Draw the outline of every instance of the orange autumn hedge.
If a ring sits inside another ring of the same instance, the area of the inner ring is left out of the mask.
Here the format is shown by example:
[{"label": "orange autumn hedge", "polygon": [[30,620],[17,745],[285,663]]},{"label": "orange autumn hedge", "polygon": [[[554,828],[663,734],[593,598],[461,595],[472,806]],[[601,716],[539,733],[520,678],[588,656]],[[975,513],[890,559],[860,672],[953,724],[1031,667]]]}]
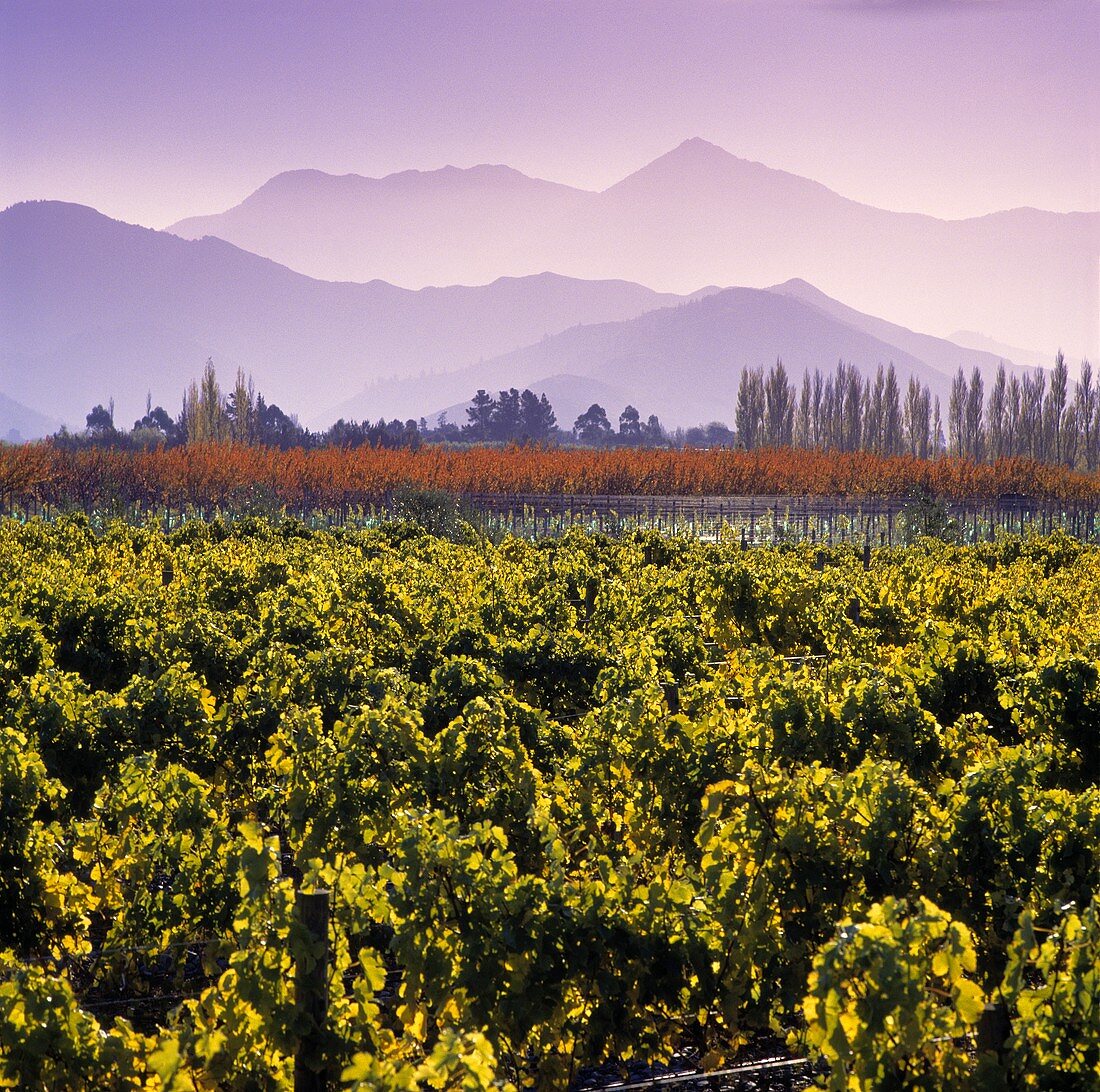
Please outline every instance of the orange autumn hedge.
[{"label": "orange autumn hedge", "polygon": [[932,460],[782,449],[747,452],[728,450],[499,448],[425,446],[418,450],[358,449],[289,450],[231,445],[200,445],[133,453],[108,449],[64,450],[47,443],[0,447],[0,504],[7,508],[47,505],[91,509],[114,503],[151,508],[163,506],[209,508],[285,507],[292,511],[345,509],[381,499],[389,491],[403,486],[430,487],[457,493],[514,493],[649,495],[721,495],[900,496],[920,488],[951,501],[1019,494],[1033,498],[1088,502],[1100,499],[1100,476],[1017,458],[984,465],[953,458]]}]

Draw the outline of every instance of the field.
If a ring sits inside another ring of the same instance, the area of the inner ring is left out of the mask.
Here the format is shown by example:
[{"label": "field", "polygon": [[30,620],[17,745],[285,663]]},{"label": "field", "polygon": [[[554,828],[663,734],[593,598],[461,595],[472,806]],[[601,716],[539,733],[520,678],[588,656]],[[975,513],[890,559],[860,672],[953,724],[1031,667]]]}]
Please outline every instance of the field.
[{"label": "field", "polygon": [[443,491],[456,495],[542,495],[687,497],[776,496],[905,498],[917,493],[956,503],[991,502],[1005,497],[1096,506],[1100,503],[1100,482],[1095,475],[1017,457],[984,464],[951,457],[928,459],[832,451],[632,448],[609,449],[425,446],[417,450],[373,448],[301,450],[213,443],[136,452],[93,447],[72,451],[49,444],[0,445],[0,513],[24,516],[79,510],[89,515],[156,516],[171,525],[190,514],[210,516],[216,513],[292,514],[335,524],[359,521],[398,490],[409,487]]},{"label": "field", "polygon": [[[412,523],[312,531],[293,521],[192,522],[175,531],[116,523],[96,531],[82,515],[0,526],[0,1087],[275,1090],[327,1073],[334,1088],[565,1088],[586,1066],[684,1054],[711,1069],[766,1040],[828,1064],[830,1089],[1098,1088],[1100,1079],[1100,550],[1060,534],[960,546],[929,540],[904,548],[743,547],[636,533],[613,539],[574,530],[554,539],[434,537]],[[316,891],[329,891],[328,958],[305,909]],[[1008,1021],[1004,1042],[990,1044],[986,1006]]]}]

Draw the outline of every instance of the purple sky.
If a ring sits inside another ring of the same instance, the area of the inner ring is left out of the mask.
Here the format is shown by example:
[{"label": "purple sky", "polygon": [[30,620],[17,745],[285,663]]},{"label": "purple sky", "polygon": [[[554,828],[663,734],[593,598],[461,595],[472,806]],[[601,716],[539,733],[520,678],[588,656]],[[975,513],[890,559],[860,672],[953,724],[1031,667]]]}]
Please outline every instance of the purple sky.
[{"label": "purple sky", "polygon": [[114,216],[154,226],[231,206],[279,170],[302,167],[377,175],[406,168],[502,161],[534,175],[600,189],[691,136],[702,136],[737,154],[814,178],[849,196],[885,207],[960,217],[1024,204],[1059,210],[1100,209],[1100,4],[1095,0],[611,0],[387,2],[169,0],[0,0],[0,207],[25,198],[60,198],[88,203]]}]

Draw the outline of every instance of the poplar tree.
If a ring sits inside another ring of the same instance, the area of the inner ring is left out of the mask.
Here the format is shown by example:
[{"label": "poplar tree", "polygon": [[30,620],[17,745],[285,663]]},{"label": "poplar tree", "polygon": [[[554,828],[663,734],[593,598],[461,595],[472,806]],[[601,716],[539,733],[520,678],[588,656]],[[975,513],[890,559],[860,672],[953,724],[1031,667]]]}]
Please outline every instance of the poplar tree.
[{"label": "poplar tree", "polygon": [[1006,413],[1006,434],[1002,441],[1003,452],[1004,456],[1015,456],[1021,454],[1021,440],[1023,404],[1022,388],[1018,376],[1013,374],[1008,385]]},{"label": "poplar tree", "polygon": [[884,454],[897,455],[903,451],[903,442],[899,387],[894,362],[890,362],[886,374],[883,402],[883,414],[882,429]]},{"label": "poplar tree", "polygon": [[953,380],[950,393],[948,415],[948,452],[959,457],[965,454],[965,422],[968,388],[963,369],[960,367]]},{"label": "poplar tree", "polygon": [[965,455],[978,462],[984,457],[983,409],[984,395],[984,385],[980,371],[976,365],[972,372],[966,399],[964,425]]},{"label": "poplar tree", "polygon": [[923,459],[929,456],[931,434],[931,396],[928,388],[920,383],[915,377],[911,377],[908,384],[903,417],[903,426],[906,445],[909,455]]},{"label": "poplar tree", "polygon": [[1097,468],[1097,417],[1098,399],[1093,383],[1092,367],[1086,358],[1081,364],[1080,375],[1075,392],[1076,423],[1080,436],[1080,457],[1089,472]]},{"label": "poplar tree", "polygon": [[224,442],[231,438],[230,420],[223,401],[212,359],[207,359],[201,381],[191,383],[185,394],[182,419],[186,425],[187,443],[201,443]]},{"label": "poplar tree", "polygon": [[1007,396],[1007,384],[1005,367],[1002,360],[998,368],[990,394],[986,415],[986,427],[987,449],[989,458],[995,460],[1005,456]]},{"label": "poplar tree", "polygon": [[[808,449],[813,449],[817,447],[816,438],[814,434],[814,428],[811,373],[807,370],[803,376],[795,423],[794,436],[794,442],[797,447]],[[814,375],[818,374],[815,369]]]},{"label": "poplar tree", "polygon": [[1060,463],[1065,461],[1065,417],[1067,401],[1068,379],[1068,370],[1063,353],[1059,350],[1056,356],[1055,365],[1050,378],[1050,387],[1043,408],[1043,429],[1046,446],[1045,456],[1049,461]]},{"label": "poplar tree", "polygon": [[256,399],[251,375],[247,379],[242,369],[238,368],[234,389],[229,400],[228,411],[230,426],[230,433],[233,440],[245,444],[253,444],[256,439]]},{"label": "poplar tree", "polygon": [[753,450],[763,442],[765,403],[764,381],[761,370],[748,368],[742,372],[739,382],[738,397],[735,418],[737,441],[745,450]]},{"label": "poplar tree", "polygon": [[763,442],[766,446],[777,447],[791,446],[793,436],[794,406],[794,395],[781,360],[777,358],[776,362],[770,371],[764,386],[764,429]]},{"label": "poplar tree", "polygon": [[879,364],[873,386],[869,385],[864,401],[863,440],[863,448],[877,454],[883,454],[883,430],[885,379],[884,367]]}]

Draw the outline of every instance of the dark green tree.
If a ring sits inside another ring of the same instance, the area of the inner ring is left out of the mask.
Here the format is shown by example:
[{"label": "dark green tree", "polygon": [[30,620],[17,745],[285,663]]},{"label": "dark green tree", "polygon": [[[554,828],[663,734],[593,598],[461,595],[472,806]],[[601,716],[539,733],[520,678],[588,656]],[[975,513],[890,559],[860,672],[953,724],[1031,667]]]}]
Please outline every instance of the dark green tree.
[{"label": "dark green tree", "polygon": [[604,408],[594,403],[582,414],[577,418],[574,424],[574,432],[578,439],[586,443],[597,445],[604,443],[612,432],[612,427],[608,419]]},{"label": "dark green tree", "polygon": [[521,393],[520,402],[521,430],[523,437],[534,442],[544,442],[557,432],[556,416],[545,394],[538,396],[528,388]]},{"label": "dark green tree", "polygon": [[619,437],[628,443],[635,443],[641,436],[641,425],[639,411],[631,405],[627,405],[619,416]]},{"label": "dark green tree", "polygon": [[478,389],[466,411],[469,422],[467,429],[472,438],[483,441],[488,440],[491,436],[492,420],[496,404],[493,398],[484,389]]}]

